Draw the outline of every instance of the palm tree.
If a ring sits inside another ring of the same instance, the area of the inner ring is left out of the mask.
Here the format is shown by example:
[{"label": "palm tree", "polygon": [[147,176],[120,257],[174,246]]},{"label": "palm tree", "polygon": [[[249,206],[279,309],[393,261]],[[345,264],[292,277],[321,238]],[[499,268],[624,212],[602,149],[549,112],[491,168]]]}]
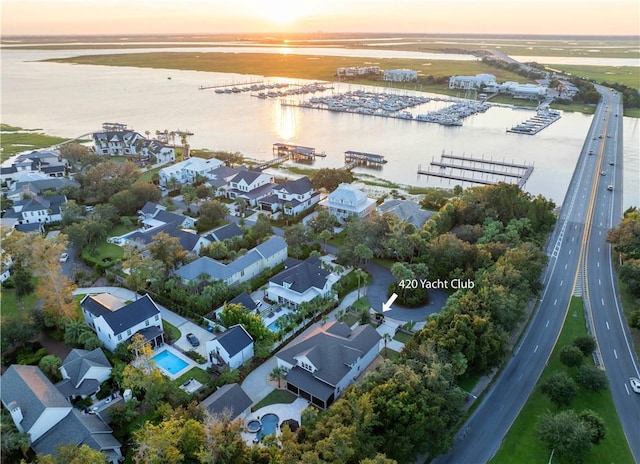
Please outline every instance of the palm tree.
[{"label": "palm tree", "polygon": [[364,282],[368,276],[367,272],[361,269],[357,268],[353,271],[358,281],[358,291],[357,298],[360,299],[361,280],[363,282]]},{"label": "palm tree", "polygon": [[384,333],[384,334],[382,338],[384,343],[384,347],[383,356],[386,360],[387,348],[387,343],[391,341],[392,339],[391,335],[388,333]]},{"label": "palm tree", "polygon": [[88,328],[85,323],[82,319],[70,319],[66,324],[64,328],[65,331],[64,336],[64,342],[67,344],[74,345],[78,343],[83,334]]},{"label": "palm tree", "polygon": [[282,388],[281,387],[281,380],[284,379],[285,375],[286,375],[287,371],[284,367],[280,366],[277,366],[270,372],[269,377],[272,380],[277,380],[278,382],[278,389]]}]

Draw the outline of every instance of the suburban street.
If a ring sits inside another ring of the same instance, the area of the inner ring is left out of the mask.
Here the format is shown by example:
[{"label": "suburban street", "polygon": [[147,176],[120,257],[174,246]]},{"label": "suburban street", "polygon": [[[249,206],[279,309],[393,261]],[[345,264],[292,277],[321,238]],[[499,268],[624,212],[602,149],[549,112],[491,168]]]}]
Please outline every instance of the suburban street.
[{"label": "suburban street", "polygon": [[[612,332],[608,338],[600,340],[600,347],[614,359],[632,356],[624,346],[623,328],[613,329],[614,322],[619,326],[624,322],[615,315],[617,304],[609,262],[609,246],[605,244],[606,232],[611,225],[617,223],[620,217],[622,183],[614,184],[613,192],[607,191],[607,184],[615,182],[615,171],[620,172],[622,162],[620,124],[621,115],[614,123],[607,124],[613,99],[619,98],[607,89],[599,88],[603,98],[597,108],[585,143],[570,184],[553,234],[547,248],[549,262],[543,279],[544,289],[535,315],[499,378],[478,407],[463,426],[457,437],[455,449],[433,461],[439,463],[486,463],[497,452],[507,432],[531,393],[554,347],[572,296],[584,294],[582,274],[577,273],[581,254],[584,247],[589,244],[589,289],[592,293],[592,306],[596,309],[593,296],[606,302],[596,308],[610,310],[609,322]],[[627,377],[638,374],[629,366],[634,364],[630,359],[626,365],[621,364],[615,370],[612,388],[624,402],[617,409],[627,408],[623,422],[626,426],[627,438],[638,437],[638,409],[640,405],[640,396],[627,395],[622,384],[629,381]],[[593,279],[599,279],[608,289],[590,290],[593,285],[591,270],[600,266],[608,274],[600,276],[593,271]],[[595,211],[594,217],[599,229],[584,228],[591,218],[591,211]],[[613,167],[608,164],[615,155],[615,169],[601,176],[601,171]],[[596,233],[597,239],[589,240],[589,233]],[[601,223],[599,218],[604,215],[606,219]],[[621,107],[614,110],[621,114]],[[615,355],[611,349],[617,346]],[[602,265],[596,260],[599,255]],[[609,359],[603,356],[607,365]]]}]

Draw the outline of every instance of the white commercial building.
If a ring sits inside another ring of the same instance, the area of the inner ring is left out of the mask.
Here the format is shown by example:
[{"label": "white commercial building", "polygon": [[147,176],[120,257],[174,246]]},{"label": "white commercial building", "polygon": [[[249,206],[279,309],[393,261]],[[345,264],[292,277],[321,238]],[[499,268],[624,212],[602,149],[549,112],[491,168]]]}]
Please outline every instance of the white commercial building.
[{"label": "white commercial building", "polygon": [[496,85],[496,76],[489,74],[478,74],[474,76],[451,76],[449,82],[449,89],[481,89],[488,86]]}]

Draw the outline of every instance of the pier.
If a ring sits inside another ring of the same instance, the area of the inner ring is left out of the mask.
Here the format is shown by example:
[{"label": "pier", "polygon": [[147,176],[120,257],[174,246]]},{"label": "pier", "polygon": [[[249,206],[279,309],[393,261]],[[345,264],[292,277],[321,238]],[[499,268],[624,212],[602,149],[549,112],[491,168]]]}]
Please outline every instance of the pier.
[{"label": "pier", "polygon": [[283,143],[274,143],[272,149],[274,158],[270,160],[254,166],[254,169],[259,170],[263,170],[267,168],[284,162],[289,160],[293,160],[297,162],[307,163],[311,163],[315,160],[316,156],[323,157],[327,155],[323,152],[317,154],[315,148]]},{"label": "pier", "polygon": [[387,163],[383,155],[362,152],[354,151],[346,151],[344,154],[345,165],[340,169],[349,170],[361,166],[381,168],[383,164]]},{"label": "pier", "polygon": [[256,85],[264,85],[262,80],[257,81],[251,81],[240,83],[232,83],[213,85],[206,86],[202,85],[199,86],[199,90],[222,89],[231,87],[231,88],[239,86]]},{"label": "pier", "polygon": [[[441,158],[441,162],[431,161],[430,166],[438,169],[431,169],[423,170],[421,164],[418,168],[417,174],[484,185],[491,185],[502,182],[516,183],[522,189],[533,172],[533,165],[502,161],[495,161],[491,159],[477,158],[453,155],[448,155],[443,152]],[[475,177],[475,173],[480,173],[482,176]]]}]

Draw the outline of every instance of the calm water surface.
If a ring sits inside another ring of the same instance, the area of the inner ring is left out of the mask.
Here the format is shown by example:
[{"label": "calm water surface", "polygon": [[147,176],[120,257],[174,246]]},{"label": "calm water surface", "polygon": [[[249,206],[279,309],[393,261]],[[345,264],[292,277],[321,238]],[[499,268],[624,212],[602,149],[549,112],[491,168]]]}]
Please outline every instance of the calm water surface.
[{"label": "calm water surface", "polygon": [[[66,137],[73,137],[100,129],[103,122],[121,122],[142,133],[178,129],[191,131],[190,145],[195,148],[236,151],[256,159],[270,159],[272,143],[287,142],[314,147],[328,156],[316,160],[314,167],[337,167],[343,165],[343,153],[348,150],[370,152],[384,155],[389,160],[382,170],[358,170],[398,183],[421,186],[454,186],[447,181],[416,175],[419,164],[425,166],[443,152],[532,164],[536,167],[525,189],[533,194],[541,193],[558,203],[562,202],[591,121],[591,116],[575,113],[564,113],[561,119],[535,136],[508,134],[504,130],[534,115],[532,110],[495,108],[466,119],[462,127],[447,127],[420,122],[282,106],[278,100],[261,100],[248,94],[217,94],[210,90],[198,90],[198,86],[248,82],[262,77],[217,73],[44,63],[36,61],[45,58],[78,55],[78,51],[34,51],[2,50],[2,122],[27,128],[39,128],[48,133]],[[638,203],[639,137],[638,119],[625,118],[625,206]],[[411,110],[414,115],[448,105],[441,102],[433,102]],[[333,93],[354,90],[362,87],[335,83]]]}]

